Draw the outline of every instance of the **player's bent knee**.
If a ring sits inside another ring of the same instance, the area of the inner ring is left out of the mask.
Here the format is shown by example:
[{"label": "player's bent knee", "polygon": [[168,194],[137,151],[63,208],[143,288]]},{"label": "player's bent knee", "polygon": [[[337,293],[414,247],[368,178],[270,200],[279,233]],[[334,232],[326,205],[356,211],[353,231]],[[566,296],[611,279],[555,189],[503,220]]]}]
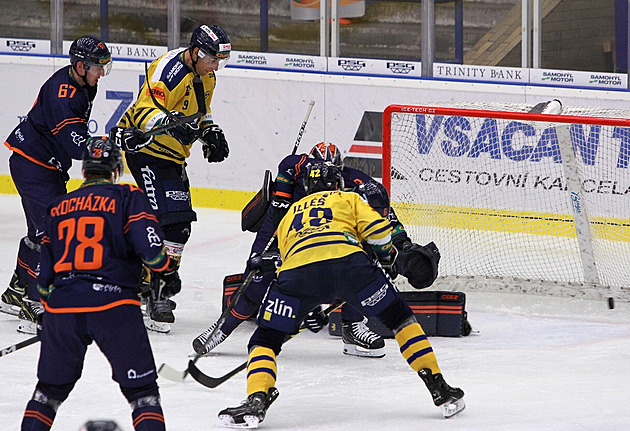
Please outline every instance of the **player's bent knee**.
[{"label": "player's bent knee", "polygon": [[35,401],[35,395],[39,393],[39,395],[50,400],[58,402],[60,404],[65,401],[74,387],[75,382],[67,384],[59,385],[48,384],[41,381],[37,383],[35,393],[33,394],[33,398]]},{"label": "player's bent knee", "polygon": [[175,243],[178,243],[183,245],[187,243],[188,239],[190,238],[192,225],[191,226],[191,222],[178,222],[161,226],[165,236],[165,240]]},{"label": "player's bent knee", "polygon": [[264,328],[258,327],[250,339],[248,345],[248,352],[255,346],[266,347],[272,350],[277,355],[280,353],[282,345],[286,335],[286,333],[270,328]]},{"label": "player's bent knee", "polygon": [[406,303],[398,296],[395,300],[382,311],[375,316],[388,328],[393,331],[400,327],[402,325],[410,318],[415,319],[412,311]]},{"label": "player's bent knee", "polygon": [[159,405],[159,392],[157,383],[155,381],[146,385],[139,387],[120,386],[121,391],[127,400],[133,407],[134,403],[138,404],[139,400],[150,401],[156,399]]}]

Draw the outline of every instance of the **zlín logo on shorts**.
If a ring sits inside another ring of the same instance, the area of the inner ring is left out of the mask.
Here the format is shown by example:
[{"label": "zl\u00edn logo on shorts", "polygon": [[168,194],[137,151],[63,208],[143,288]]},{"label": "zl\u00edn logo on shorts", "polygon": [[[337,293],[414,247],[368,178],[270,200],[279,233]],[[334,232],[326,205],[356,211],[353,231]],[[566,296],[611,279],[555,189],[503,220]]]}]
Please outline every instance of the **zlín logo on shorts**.
[{"label": "zl\u00edn logo on shorts", "polygon": [[271,317],[273,314],[285,317],[295,318],[293,307],[285,304],[284,300],[279,300],[278,298],[272,299],[274,300],[267,299],[267,304],[263,315],[263,319],[268,321],[271,320]]}]

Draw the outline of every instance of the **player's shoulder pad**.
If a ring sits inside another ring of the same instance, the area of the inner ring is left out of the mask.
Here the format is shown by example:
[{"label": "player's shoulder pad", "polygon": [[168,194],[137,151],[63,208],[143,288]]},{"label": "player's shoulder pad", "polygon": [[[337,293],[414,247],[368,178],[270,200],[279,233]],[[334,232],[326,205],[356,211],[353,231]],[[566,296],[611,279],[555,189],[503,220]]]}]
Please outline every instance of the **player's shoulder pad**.
[{"label": "player's shoulder pad", "polygon": [[119,183],[118,185],[122,187],[124,189],[129,191],[130,192],[138,192],[144,194],[145,192],[140,188],[136,185],[131,183]]},{"label": "player's shoulder pad", "polygon": [[178,53],[175,53],[178,55],[170,55],[165,56],[159,60],[151,81],[155,82],[159,76],[159,82],[163,83],[169,91],[173,91],[185,78],[190,73],[192,73],[191,69],[180,60]]}]

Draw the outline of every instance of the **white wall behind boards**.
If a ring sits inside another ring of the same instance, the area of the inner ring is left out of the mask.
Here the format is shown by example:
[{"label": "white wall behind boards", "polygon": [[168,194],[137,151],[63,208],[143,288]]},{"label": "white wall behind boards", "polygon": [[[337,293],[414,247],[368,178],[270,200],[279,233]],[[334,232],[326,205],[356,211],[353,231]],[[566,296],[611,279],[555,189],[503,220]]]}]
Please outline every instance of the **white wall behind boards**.
[{"label": "white wall behind boards", "polygon": [[[603,107],[623,109],[630,106],[630,93],[626,91],[558,88],[512,84],[478,83],[429,79],[356,76],[333,73],[306,73],[229,67],[218,72],[217,85],[211,107],[215,121],[223,128],[230,146],[230,156],[224,163],[208,165],[202,157],[200,148],[193,148],[188,164],[188,172],[193,186],[229,190],[255,191],[260,187],[264,170],[269,169],[275,172],[278,162],[292,150],[309,101],[314,99],[315,105],[299,150],[306,151],[315,143],[324,140],[335,142],[345,155],[360,155],[362,142],[355,142],[355,136],[365,112],[381,113],[389,104],[429,104],[439,102],[475,101],[535,103],[556,98],[561,99],[565,105]],[[0,71],[4,84],[0,94],[0,138],[4,140],[22,117],[26,115],[35,100],[40,86],[58,68],[68,64],[66,56],[58,58],[0,55]],[[144,63],[116,60],[110,75],[100,81],[98,95],[93,108],[90,129],[93,134],[104,134],[125,109],[137,96],[144,70]],[[8,175],[8,150],[4,147],[0,152],[0,175]],[[76,178],[81,177],[77,163],[70,173]],[[373,151],[368,157],[379,158]],[[372,146],[379,146],[379,142],[372,142]],[[132,181],[131,176],[122,179]]]}]

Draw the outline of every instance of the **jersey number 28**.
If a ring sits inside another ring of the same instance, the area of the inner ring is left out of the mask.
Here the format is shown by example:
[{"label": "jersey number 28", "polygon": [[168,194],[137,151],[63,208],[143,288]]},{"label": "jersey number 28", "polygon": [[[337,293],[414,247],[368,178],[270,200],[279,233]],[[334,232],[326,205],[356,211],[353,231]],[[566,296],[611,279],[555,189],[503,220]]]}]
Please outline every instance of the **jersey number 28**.
[{"label": "jersey number 28", "polygon": [[[54,268],[55,272],[63,272],[77,270],[96,270],[102,268],[103,258],[103,247],[100,242],[103,237],[104,227],[104,218],[96,216],[85,216],[78,219],[71,218],[66,219],[59,223],[58,228],[58,240],[65,240],[65,248],[62,257],[55,263]],[[73,239],[77,239],[78,245]]]}]

